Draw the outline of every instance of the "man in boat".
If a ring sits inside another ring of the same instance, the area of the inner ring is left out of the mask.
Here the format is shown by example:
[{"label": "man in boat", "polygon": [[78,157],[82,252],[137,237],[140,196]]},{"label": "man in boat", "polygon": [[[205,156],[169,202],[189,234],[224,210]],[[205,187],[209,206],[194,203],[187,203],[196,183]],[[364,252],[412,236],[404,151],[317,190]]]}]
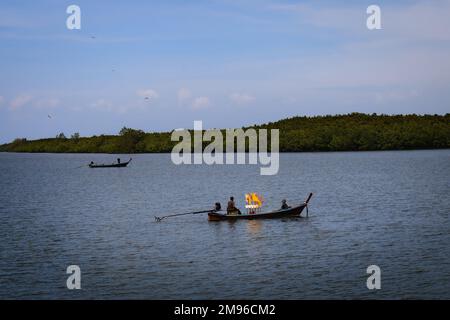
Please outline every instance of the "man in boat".
[{"label": "man in boat", "polygon": [[286,199],[284,199],[283,198],[282,203],[281,209],[283,210],[291,208],[290,207],[287,203]]},{"label": "man in boat", "polygon": [[117,160],[118,165],[119,164],[121,163],[121,159],[119,157]]},{"label": "man in boat", "polygon": [[214,211],[220,211],[221,210],[221,206],[220,202],[216,202],[215,205]]},{"label": "man in boat", "polygon": [[241,214],[240,210],[235,206],[234,198],[235,197],[231,196],[229,201],[228,202],[227,209],[227,213],[228,215],[232,215]]}]

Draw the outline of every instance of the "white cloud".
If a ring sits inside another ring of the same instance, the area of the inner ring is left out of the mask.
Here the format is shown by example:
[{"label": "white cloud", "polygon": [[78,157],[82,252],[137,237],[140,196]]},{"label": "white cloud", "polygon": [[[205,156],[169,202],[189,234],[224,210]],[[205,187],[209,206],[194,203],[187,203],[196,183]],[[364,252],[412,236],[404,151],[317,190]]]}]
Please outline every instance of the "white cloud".
[{"label": "white cloud", "polygon": [[[417,40],[450,40],[450,34],[448,31],[450,27],[450,19],[448,19],[448,13],[450,9],[450,0],[442,1],[426,1],[414,3],[407,5],[401,5],[391,4],[381,5],[381,23],[384,30],[383,37],[404,41]],[[300,16],[299,20],[301,24],[314,27],[344,31],[354,35],[371,35],[381,31],[370,32],[366,27],[366,20],[368,16],[365,10],[366,6],[332,6],[328,5],[325,7],[316,3],[314,4],[284,4],[270,5],[269,9],[281,12],[292,13]]]},{"label": "white cloud", "polygon": [[232,93],[230,96],[230,100],[236,104],[241,105],[252,103],[255,99],[255,97],[249,94],[243,93]]},{"label": "white cloud", "polygon": [[450,34],[448,31],[450,28],[450,19],[447,17],[450,10],[450,1],[447,0],[443,1],[427,1],[415,3],[410,6],[399,6],[388,10],[384,10],[384,18],[385,22],[383,28],[387,29],[394,36],[405,41],[418,40],[429,40],[446,41],[450,40]]},{"label": "white cloud", "polygon": [[147,98],[151,100],[152,99],[157,99],[159,96],[158,92],[152,89],[142,89],[137,91],[137,95],[143,98]]},{"label": "white cloud", "polygon": [[[60,104],[60,100],[57,98],[53,98],[37,97],[27,94],[20,94],[10,101],[9,106],[10,110],[16,110],[25,106],[26,106],[38,109],[54,108]],[[5,99],[0,95],[0,105],[4,104]]]},{"label": "white cloud", "polygon": [[111,102],[107,101],[104,99],[99,99],[97,100],[91,104],[92,107],[102,109],[112,110],[113,105],[112,104]]},{"label": "white cloud", "polygon": [[35,107],[40,108],[53,108],[59,105],[60,104],[60,100],[56,98],[46,98],[38,100],[34,103],[34,105]]},{"label": "white cloud", "polygon": [[13,110],[15,110],[27,104],[32,100],[32,95],[22,94],[12,100],[10,104],[10,108]]},{"label": "white cloud", "polygon": [[186,103],[186,101],[190,99],[192,95],[189,89],[185,88],[180,88],[178,91],[177,95],[178,99],[178,103],[181,105],[185,103]]},{"label": "white cloud", "polygon": [[[103,98],[97,100],[90,104],[91,107],[100,110],[105,110],[109,112],[114,112],[119,114],[123,114],[133,110],[144,110],[147,105],[148,105],[147,100],[138,101],[133,103],[116,101],[117,102],[112,102]],[[147,97],[147,95],[144,96]]]},{"label": "white cloud", "polygon": [[210,99],[207,97],[201,96],[203,97],[199,97],[195,98],[192,104],[193,109],[197,109],[195,110],[207,108],[210,106]]}]

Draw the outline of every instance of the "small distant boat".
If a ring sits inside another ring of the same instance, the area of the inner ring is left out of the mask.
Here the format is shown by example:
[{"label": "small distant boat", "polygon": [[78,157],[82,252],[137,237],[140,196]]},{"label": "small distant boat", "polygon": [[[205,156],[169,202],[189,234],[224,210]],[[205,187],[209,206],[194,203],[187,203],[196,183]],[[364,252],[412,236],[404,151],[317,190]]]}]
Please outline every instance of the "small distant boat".
[{"label": "small distant boat", "polygon": [[120,168],[125,167],[132,161],[131,157],[130,160],[127,162],[119,162],[111,164],[100,164],[90,163],[89,166],[91,168]]},{"label": "small distant boat", "polygon": [[307,208],[309,202],[313,194],[310,193],[306,201],[300,205],[285,209],[281,209],[269,212],[264,213],[242,214],[235,214],[231,215],[224,213],[220,213],[216,211],[212,211],[208,213],[208,221],[220,221],[227,220],[231,221],[243,219],[249,220],[258,219],[274,219],[279,218],[300,217],[300,215],[305,208]]}]

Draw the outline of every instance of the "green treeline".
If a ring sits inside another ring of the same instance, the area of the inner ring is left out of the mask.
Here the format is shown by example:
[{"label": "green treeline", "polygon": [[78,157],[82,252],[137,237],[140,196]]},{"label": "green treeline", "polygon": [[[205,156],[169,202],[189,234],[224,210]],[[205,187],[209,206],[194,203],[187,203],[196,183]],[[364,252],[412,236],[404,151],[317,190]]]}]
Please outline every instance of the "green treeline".
[{"label": "green treeline", "polygon": [[[304,117],[294,117],[266,124],[253,126],[248,128],[280,129],[280,151],[285,152],[318,151],[341,151],[435,149],[450,148],[450,114],[442,115],[384,115],[352,113],[347,115]],[[149,153],[170,152],[177,142],[171,142],[171,132],[153,133],[146,133],[140,130],[123,128],[117,136],[104,135],[85,138],[76,133],[68,138],[62,133],[55,138],[30,141],[23,139],[17,139],[11,143],[0,146],[0,152],[38,152],[61,153]]]}]

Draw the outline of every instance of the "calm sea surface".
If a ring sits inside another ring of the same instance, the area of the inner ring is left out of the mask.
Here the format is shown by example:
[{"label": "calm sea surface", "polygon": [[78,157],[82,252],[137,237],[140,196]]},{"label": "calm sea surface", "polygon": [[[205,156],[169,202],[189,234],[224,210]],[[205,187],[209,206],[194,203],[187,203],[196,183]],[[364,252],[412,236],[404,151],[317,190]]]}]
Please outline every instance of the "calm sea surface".
[{"label": "calm sea surface", "polygon": [[[63,299],[97,298],[102,299],[132,298],[143,299],[221,299],[388,298],[450,298],[450,150],[433,151],[282,154],[279,174],[275,176],[259,176],[259,166],[252,165],[194,166],[172,164],[169,154],[149,155],[134,155],[130,167],[122,169],[102,169],[76,168],[89,162],[112,162],[116,157],[109,155],[0,154],[0,298]],[[284,197],[291,204],[303,201],[309,192],[315,192],[310,204],[310,217],[306,219],[224,222],[208,222],[206,215],[183,216],[156,223],[153,216],[210,208],[216,200],[225,205],[228,197],[233,194],[242,209],[245,192],[258,192],[265,197],[267,209],[277,208]],[[371,291],[366,288],[366,268],[373,263],[381,268],[381,290]],[[70,264],[81,267],[81,290],[68,290],[66,269]]]}]

